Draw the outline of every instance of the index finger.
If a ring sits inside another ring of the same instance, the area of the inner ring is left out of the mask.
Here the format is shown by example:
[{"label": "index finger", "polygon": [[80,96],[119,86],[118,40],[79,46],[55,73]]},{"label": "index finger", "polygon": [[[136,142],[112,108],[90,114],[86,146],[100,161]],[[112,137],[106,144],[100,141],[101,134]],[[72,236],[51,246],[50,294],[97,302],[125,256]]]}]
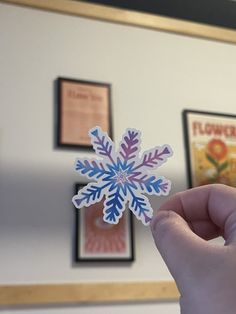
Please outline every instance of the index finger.
[{"label": "index finger", "polygon": [[172,197],[160,207],[160,210],[172,210],[174,211],[185,219],[196,233],[205,239],[212,238],[220,234],[223,229],[226,239],[229,235],[232,223],[236,224],[236,189],[228,186],[217,184],[212,184],[210,185],[202,186],[178,193]]}]

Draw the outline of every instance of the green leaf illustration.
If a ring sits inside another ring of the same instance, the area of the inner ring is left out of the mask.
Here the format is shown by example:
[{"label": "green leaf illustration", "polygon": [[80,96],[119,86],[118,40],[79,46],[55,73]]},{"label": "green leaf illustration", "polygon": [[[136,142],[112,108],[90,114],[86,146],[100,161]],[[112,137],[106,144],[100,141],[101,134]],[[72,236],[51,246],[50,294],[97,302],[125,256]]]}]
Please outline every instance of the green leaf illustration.
[{"label": "green leaf illustration", "polygon": [[220,165],[219,166],[218,171],[221,172],[227,168],[228,166],[228,161],[226,161]]},{"label": "green leaf illustration", "polygon": [[210,155],[206,153],[206,157],[210,163],[212,163],[217,169],[218,167],[218,162]]}]

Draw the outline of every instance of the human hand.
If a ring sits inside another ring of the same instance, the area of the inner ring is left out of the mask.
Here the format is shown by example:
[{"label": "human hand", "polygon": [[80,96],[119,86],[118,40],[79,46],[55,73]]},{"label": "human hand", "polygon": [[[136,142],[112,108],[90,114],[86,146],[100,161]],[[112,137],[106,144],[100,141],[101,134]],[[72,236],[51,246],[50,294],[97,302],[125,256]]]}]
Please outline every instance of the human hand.
[{"label": "human hand", "polygon": [[[161,206],[159,211],[151,223],[151,228],[156,245],[176,282],[181,295],[180,304],[182,314],[236,314],[236,189],[231,187],[218,184],[214,184],[191,189],[177,194],[170,198],[166,203]],[[225,240],[225,245],[222,246],[206,241],[218,237],[221,234]]]}]

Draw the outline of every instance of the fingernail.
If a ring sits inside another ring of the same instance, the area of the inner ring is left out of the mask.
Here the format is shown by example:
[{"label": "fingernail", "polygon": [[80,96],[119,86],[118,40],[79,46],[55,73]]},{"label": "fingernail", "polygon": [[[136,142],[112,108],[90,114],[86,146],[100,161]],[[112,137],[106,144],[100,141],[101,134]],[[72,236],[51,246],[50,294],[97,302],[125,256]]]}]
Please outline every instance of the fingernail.
[{"label": "fingernail", "polygon": [[168,219],[170,216],[170,214],[171,210],[159,210],[156,215],[155,218],[154,216],[151,222],[151,227],[152,231],[155,231],[159,224],[164,220]]}]

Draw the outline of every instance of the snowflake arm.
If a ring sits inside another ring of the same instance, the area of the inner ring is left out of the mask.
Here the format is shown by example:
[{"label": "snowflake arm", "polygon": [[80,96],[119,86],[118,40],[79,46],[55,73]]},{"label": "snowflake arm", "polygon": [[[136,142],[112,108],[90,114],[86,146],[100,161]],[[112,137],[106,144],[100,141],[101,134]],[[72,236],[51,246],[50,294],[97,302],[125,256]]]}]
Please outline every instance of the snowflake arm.
[{"label": "snowflake arm", "polygon": [[130,193],[131,199],[129,202],[129,207],[130,209],[134,214],[138,220],[141,220],[144,225],[148,225],[150,222],[152,218],[153,214],[153,210],[147,197],[136,191],[134,192],[130,187],[129,191]]},{"label": "snowflake arm", "polygon": [[125,204],[124,200],[125,200],[122,190],[118,185],[116,189],[115,190],[115,192],[113,188],[113,193],[108,194],[108,195],[104,204],[104,208],[103,212],[104,216],[104,221],[105,221],[112,224],[117,224],[122,215],[122,214],[125,209]]},{"label": "snowflake arm", "polygon": [[79,190],[77,195],[75,195],[72,199],[72,201],[76,208],[81,208],[84,206],[90,206],[90,205],[100,201],[105,194],[105,189],[107,185],[102,186],[98,186],[98,185],[92,182],[93,183],[90,183],[86,186]]},{"label": "snowflake arm", "polygon": [[134,129],[127,129],[124,135],[120,144],[120,148],[118,152],[118,153],[123,159],[123,160],[127,162],[137,157],[138,154],[140,149],[140,132]]},{"label": "snowflake arm", "polygon": [[96,154],[101,156],[106,159],[107,159],[113,164],[115,164],[114,157],[114,144],[108,136],[107,133],[103,132],[100,127],[96,127],[92,129],[91,129],[89,133],[91,138],[91,142],[96,153]]},{"label": "snowflake arm", "polygon": [[152,168],[154,169],[161,166],[163,163],[167,161],[167,158],[171,157],[173,154],[173,152],[170,146],[168,145],[164,145],[160,147],[154,147],[156,148],[147,151],[143,153],[140,164],[134,169],[134,170],[138,169],[142,167],[147,168]]},{"label": "snowflake arm", "polygon": [[156,177],[155,175],[150,176],[146,174],[146,175],[143,176],[139,178],[137,177],[135,177],[131,180],[135,183],[138,184],[144,194],[145,193],[152,195],[156,195],[161,196],[161,195],[165,196],[169,194],[171,187],[171,181],[166,179],[165,177],[161,176]]},{"label": "snowflake arm", "polygon": [[94,159],[87,159],[79,158],[81,159],[77,159],[75,165],[75,170],[81,174],[81,175],[85,175],[88,179],[98,179],[105,176],[106,175],[110,173],[105,169],[105,168],[102,161],[98,161]]}]

